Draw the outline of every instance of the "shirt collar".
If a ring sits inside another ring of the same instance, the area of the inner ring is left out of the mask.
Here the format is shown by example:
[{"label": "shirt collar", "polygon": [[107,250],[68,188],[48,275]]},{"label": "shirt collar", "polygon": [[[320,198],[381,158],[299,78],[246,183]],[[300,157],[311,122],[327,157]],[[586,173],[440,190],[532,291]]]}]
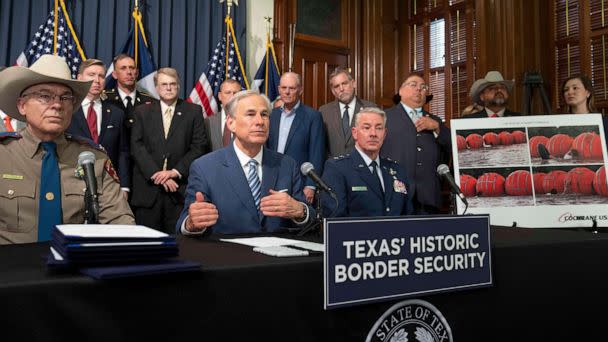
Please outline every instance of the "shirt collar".
[{"label": "shirt collar", "polygon": [[494,114],[495,114],[499,117],[504,117],[504,114],[506,110],[506,108],[504,108],[497,112],[492,112],[489,108],[485,107],[486,112],[488,117],[490,117]]},{"label": "shirt collar", "polygon": [[177,101],[177,100],[170,105],[168,105],[164,102],[159,100],[161,108],[161,113],[165,113],[167,109],[167,108],[171,108],[173,113],[174,111],[175,113],[175,109]]},{"label": "shirt collar", "polygon": [[123,102],[126,96],[130,96],[132,101],[134,101],[136,98],[136,88],[133,92],[129,93],[124,92],[121,88],[117,87],[118,92]]},{"label": "shirt collar", "polygon": [[408,106],[402,102],[401,103],[401,104],[408,115],[410,114],[412,110],[420,114],[421,112],[422,114],[422,107],[416,108],[412,108]]},{"label": "shirt collar", "polygon": [[[356,149],[363,159],[367,167],[369,167],[371,162],[372,162],[372,159],[357,146],[355,144],[355,149]],[[380,161],[379,154],[374,161],[376,161],[377,165],[380,166]]]},{"label": "shirt collar", "polygon": [[293,107],[291,111],[287,112],[284,105],[280,107],[281,109],[282,114],[287,114],[295,113],[299,107],[301,102],[299,100],[294,107]]},{"label": "shirt collar", "polygon": [[[235,142],[233,142],[233,146],[240,164],[241,166],[245,167],[249,162],[252,158],[239,149]],[[258,163],[258,165],[262,165],[263,154],[263,150],[264,150],[263,146],[260,146],[260,150],[257,154],[257,155],[253,157]]]},{"label": "shirt collar", "polygon": [[[37,137],[30,133],[29,129],[25,129],[20,132],[21,133],[24,149],[26,153],[29,158],[33,158],[36,154],[39,148],[40,148],[41,140]],[[67,146],[67,141],[64,134],[62,134],[53,141],[57,144],[57,150],[58,160],[61,153]]]},{"label": "shirt collar", "polygon": [[87,98],[85,98],[82,103],[82,107],[86,107],[87,106],[91,103],[93,103],[95,105],[101,105],[101,100],[100,98],[94,99],[96,100],[91,101]]},{"label": "shirt collar", "polygon": [[349,109],[349,111],[352,109],[354,109],[356,105],[356,96],[353,96],[353,99],[349,102],[351,103],[345,104],[343,103],[338,101],[340,110],[340,112],[343,112],[346,105],[348,105]]}]

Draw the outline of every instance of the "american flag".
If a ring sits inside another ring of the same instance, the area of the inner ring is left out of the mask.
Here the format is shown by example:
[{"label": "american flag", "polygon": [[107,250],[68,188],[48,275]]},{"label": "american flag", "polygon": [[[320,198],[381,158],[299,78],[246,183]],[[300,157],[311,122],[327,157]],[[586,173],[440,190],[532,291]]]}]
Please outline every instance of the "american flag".
[{"label": "american flag", "polygon": [[[30,42],[18,58],[16,64],[20,66],[28,67],[44,54],[54,54],[54,11],[51,11],[44,24],[40,25],[38,30]],[[71,70],[72,78],[76,78],[82,58],[78,51],[74,36],[67,26],[63,11],[59,8],[58,15],[57,46],[57,55],[64,58]]]},{"label": "american flag", "polygon": [[[202,106],[205,117],[213,115],[218,112],[218,104],[216,99],[221,83],[228,78],[234,79],[241,83],[242,88],[246,89],[243,73],[240,67],[235,44],[231,33],[229,31],[228,36],[229,45],[226,41],[225,35],[218,43],[205,69],[196,83],[188,99],[188,101]],[[227,71],[226,68],[226,58],[227,44],[228,46],[228,50]]]}]

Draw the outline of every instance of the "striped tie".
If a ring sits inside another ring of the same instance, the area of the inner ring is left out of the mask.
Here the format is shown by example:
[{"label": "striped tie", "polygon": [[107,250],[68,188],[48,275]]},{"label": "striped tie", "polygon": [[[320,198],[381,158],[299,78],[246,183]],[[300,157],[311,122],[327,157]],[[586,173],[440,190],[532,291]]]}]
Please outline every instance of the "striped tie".
[{"label": "striped tie", "polygon": [[247,179],[248,183],[252,193],[256,208],[259,210],[260,203],[261,187],[260,178],[259,180],[257,169],[258,162],[254,159],[252,159],[248,162],[249,168]]}]

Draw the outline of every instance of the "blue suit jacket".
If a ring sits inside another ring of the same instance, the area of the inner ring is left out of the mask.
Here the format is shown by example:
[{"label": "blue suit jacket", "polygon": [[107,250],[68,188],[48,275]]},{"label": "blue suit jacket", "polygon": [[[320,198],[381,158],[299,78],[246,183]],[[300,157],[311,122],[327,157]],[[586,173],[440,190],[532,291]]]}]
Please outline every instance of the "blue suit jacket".
[{"label": "blue suit jacket", "polygon": [[439,122],[440,132],[436,139],[432,131],[416,132],[415,126],[403,107],[401,103],[386,110],[387,120],[386,126],[388,130],[381,151],[382,156],[396,160],[404,169],[410,182],[410,194],[414,201],[422,205],[441,208],[441,186],[440,179],[436,172],[438,164],[449,162],[451,150],[451,139],[449,130],[437,116],[424,112],[428,116]]},{"label": "blue suit jacket", "polygon": [[[243,169],[240,164],[233,145],[231,145],[200,157],[191,164],[186,193],[185,204],[176,228],[179,234],[182,223],[187,218],[189,205],[194,202],[196,192],[202,192],[206,201],[213,203],[217,208],[219,216],[217,223],[210,228],[213,233],[227,234],[273,232],[294,225],[292,221],[276,217],[264,217],[257,209]],[[263,153],[262,170],[261,198],[269,194],[269,189],[278,190],[286,189],[288,194],[297,200],[304,202],[302,187],[302,178],[293,159],[265,148]],[[309,217],[313,218],[315,214],[309,205]]]},{"label": "blue suit jacket", "polygon": [[[322,174],[326,145],[326,138],[321,113],[312,108],[300,103],[295,115],[286,143],[284,153],[294,159],[299,168],[305,162],[311,162],[313,165],[317,174]],[[270,121],[270,128],[269,137],[267,141],[267,147],[276,152],[278,147],[279,129],[281,117],[281,108],[276,108],[271,112]],[[314,182],[307,178],[304,185],[309,186],[315,186]]]},{"label": "blue suit jacket", "polygon": [[[119,176],[121,187],[131,187],[130,166],[130,151],[129,140],[124,122],[125,118],[124,112],[119,108],[107,102],[102,101],[102,109],[101,132],[99,132],[99,144],[104,147],[111,161]],[[81,107],[73,114],[71,123],[66,132],[92,140],[86,119]]]},{"label": "blue suit jacket", "polygon": [[326,217],[337,217],[391,216],[407,215],[413,213],[413,205],[410,196],[406,193],[396,191],[402,191],[401,184],[403,184],[405,192],[409,192],[409,185],[404,171],[397,162],[381,157],[380,164],[385,190],[383,195],[380,184],[376,179],[357,150],[353,150],[350,154],[330,159],[325,164],[323,179],[336,193],[338,200],[338,206],[336,211],[335,201],[324,192],[322,198],[323,210]]}]

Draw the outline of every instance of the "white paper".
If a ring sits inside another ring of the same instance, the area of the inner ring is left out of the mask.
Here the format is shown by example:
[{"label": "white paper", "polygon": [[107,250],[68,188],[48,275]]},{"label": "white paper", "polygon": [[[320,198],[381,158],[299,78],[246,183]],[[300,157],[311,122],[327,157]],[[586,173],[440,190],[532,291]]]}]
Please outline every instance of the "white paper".
[{"label": "white paper", "polygon": [[299,244],[304,242],[299,240],[280,238],[274,237],[252,237],[250,238],[244,238],[224,239],[220,239],[220,241],[240,244],[255,247],[266,247],[277,246],[294,245]]},{"label": "white paper", "polygon": [[253,251],[267,255],[279,257],[288,257],[307,256],[310,254],[306,251],[291,248],[284,246],[269,246],[267,247],[253,247]]},{"label": "white paper", "polygon": [[55,260],[62,261],[64,260],[60,253],[58,253],[51,245],[50,250]]},{"label": "white paper", "polygon": [[158,238],[167,237],[168,234],[140,225],[125,225],[103,224],[65,224],[61,225],[57,225],[57,229],[65,236],[81,237],[86,238]]}]

